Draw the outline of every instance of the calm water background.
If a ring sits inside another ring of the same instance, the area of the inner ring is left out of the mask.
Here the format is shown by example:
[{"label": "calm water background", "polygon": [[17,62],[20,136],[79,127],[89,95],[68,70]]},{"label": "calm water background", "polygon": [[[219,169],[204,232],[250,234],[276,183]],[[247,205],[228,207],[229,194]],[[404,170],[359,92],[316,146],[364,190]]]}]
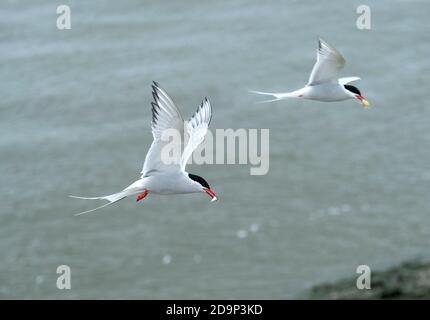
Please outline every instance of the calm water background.
[{"label": "calm water background", "polygon": [[[430,257],[429,162],[429,22],[430,3],[423,1],[371,1],[372,31],[357,30],[355,9],[362,1],[234,1],[186,1],[38,1],[2,1],[0,5],[0,97],[0,177],[0,298],[293,298],[314,284],[354,275],[358,264],[367,264],[374,269],[382,269],[411,258]],[[212,205],[204,195],[162,197],[150,196],[140,204],[128,199],[105,210],[77,218],[72,214],[94,207],[97,203],[68,199],[67,194],[100,195],[116,192],[136,179],[151,139],[150,124],[151,80],[157,80],[166,88],[186,116],[191,115],[204,96],[210,97],[214,110],[212,128],[270,128],[270,170],[267,176],[249,176],[249,165],[193,165],[187,170],[204,176],[218,193],[221,201]],[[348,61],[342,75],[363,77],[357,85],[373,106],[367,111],[354,101],[327,103],[291,100],[265,105],[254,103],[258,98],[246,90],[285,91],[296,89],[306,82],[314,61],[318,36],[337,47]],[[72,31],[56,30],[56,6],[61,3],[72,5]],[[64,263],[72,268],[72,291],[56,290],[56,267]]]}]

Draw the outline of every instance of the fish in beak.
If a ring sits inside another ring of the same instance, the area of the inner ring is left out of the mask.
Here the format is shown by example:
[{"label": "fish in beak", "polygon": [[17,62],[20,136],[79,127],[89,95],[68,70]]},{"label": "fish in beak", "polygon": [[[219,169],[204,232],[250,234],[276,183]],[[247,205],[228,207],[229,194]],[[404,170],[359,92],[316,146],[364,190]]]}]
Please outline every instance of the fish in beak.
[{"label": "fish in beak", "polygon": [[217,201],[218,199],[215,193],[212,189],[208,188],[203,188],[203,191],[209,195],[212,199],[211,202]]},{"label": "fish in beak", "polygon": [[356,97],[362,104],[364,108],[368,108],[369,107],[369,103],[364,97],[360,95],[356,95]]}]

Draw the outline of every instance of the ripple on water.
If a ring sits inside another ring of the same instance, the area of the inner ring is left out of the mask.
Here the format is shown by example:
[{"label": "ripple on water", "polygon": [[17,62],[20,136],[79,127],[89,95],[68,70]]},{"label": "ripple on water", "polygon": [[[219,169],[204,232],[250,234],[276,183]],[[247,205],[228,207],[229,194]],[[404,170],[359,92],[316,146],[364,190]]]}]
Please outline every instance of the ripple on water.
[{"label": "ripple on water", "polygon": [[257,223],[252,223],[249,228],[249,231],[254,233],[257,232],[258,232],[259,228],[259,224]]},{"label": "ripple on water", "polygon": [[237,231],[237,236],[239,239],[243,239],[247,237],[248,233],[247,230],[244,230],[242,229]]},{"label": "ripple on water", "polygon": [[170,264],[172,260],[172,257],[169,255],[165,255],[164,257],[163,255],[162,262],[165,266],[166,265]]}]

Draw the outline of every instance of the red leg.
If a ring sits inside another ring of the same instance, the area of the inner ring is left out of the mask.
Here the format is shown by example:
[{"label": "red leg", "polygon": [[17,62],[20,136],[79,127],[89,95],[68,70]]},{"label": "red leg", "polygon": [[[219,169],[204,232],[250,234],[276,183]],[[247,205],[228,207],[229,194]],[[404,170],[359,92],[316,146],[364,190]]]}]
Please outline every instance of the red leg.
[{"label": "red leg", "polygon": [[137,196],[136,201],[137,202],[145,198],[148,194],[149,193],[148,190],[145,189],[145,191],[139,195]]}]

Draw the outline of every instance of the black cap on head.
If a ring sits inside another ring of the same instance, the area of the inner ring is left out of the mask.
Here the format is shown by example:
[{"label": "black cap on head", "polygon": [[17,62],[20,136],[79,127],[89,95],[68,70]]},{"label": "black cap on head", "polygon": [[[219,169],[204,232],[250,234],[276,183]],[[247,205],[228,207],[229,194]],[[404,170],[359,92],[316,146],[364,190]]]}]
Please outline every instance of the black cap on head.
[{"label": "black cap on head", "polygon": [[357,94],[361,96],[361,91],[360,93],[359,89],[354,86],[350,85],[344,85],[345,89],[346,89],[351,92]]},{"label": "black cap on head", "polygon": [[194,181],[198,182],[203,187],[210,189],[210,187],[208,183],[207,184],[206,180],[201,177],[200,176],[189,173],[188,174],[189,178],[193,180]]}]

